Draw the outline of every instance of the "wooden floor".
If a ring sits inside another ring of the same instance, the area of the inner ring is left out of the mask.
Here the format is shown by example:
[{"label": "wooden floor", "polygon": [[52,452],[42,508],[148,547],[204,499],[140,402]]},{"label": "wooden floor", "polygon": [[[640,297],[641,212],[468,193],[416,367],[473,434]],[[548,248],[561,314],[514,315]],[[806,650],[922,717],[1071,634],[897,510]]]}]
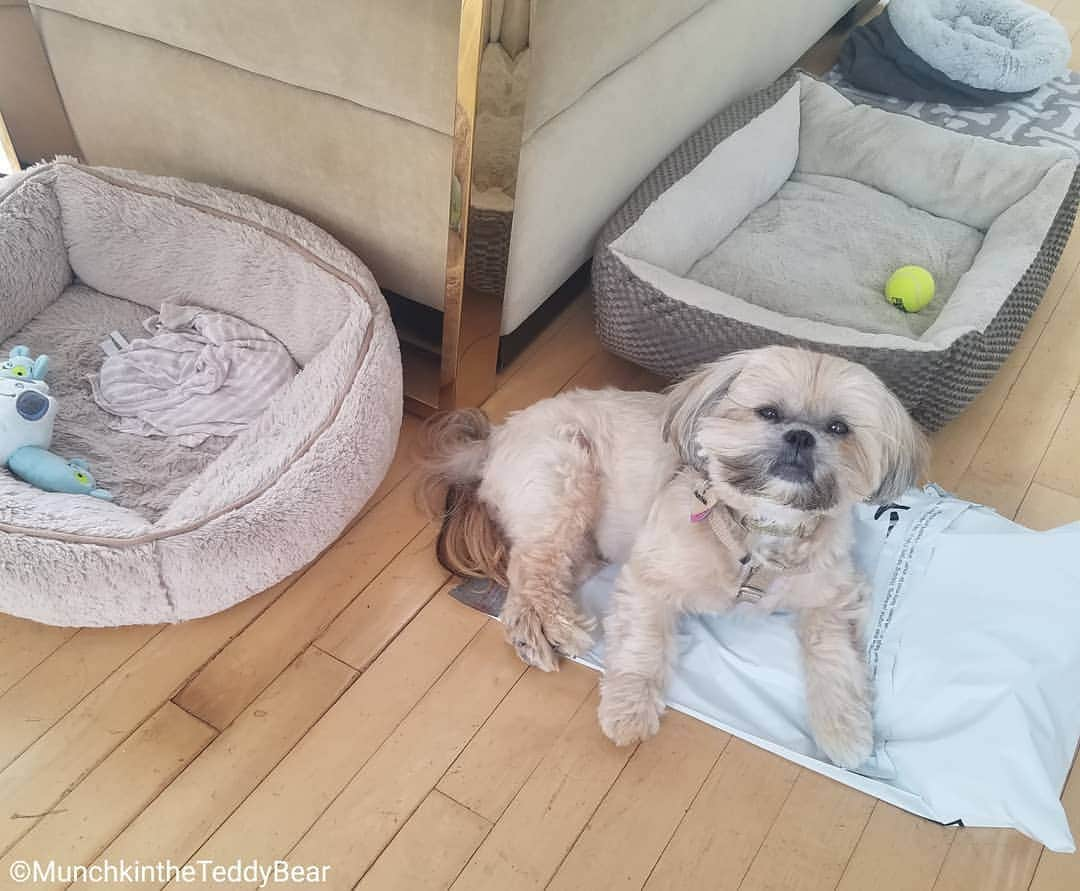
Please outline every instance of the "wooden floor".
[{"label": "wooden floor", "polygon": [[[523,669],[493,623],[448,598],[449,580],[432,555],[433,530],[414,505],[411,451],[418,423],[409,418],[391,474],[356,524],[309,570],[222,615],[180,626],[72,631],[0,617],[0,888],[15,861],[183,863],[287,860],[293,864],[330,866],[326,887],[376,889],[695,889],[893,891],[1080,890],[1080,856],[1053,855],[1014,831],[943,828],[907,814],[677,714],[668,715],[660,735],[632,750],[617,750],[603,739],[595,721],[596,674],[572,664],[553,676]],[[934,480],[1038,529],[1080,519],[1080,239],[1074,236],[1042,306],[1015,352],[976,404],[935,439]],[[496,419],[569,386],[656,387],[659,381],[602,351],[594,335],[587,295],[578,300],[506,371],[486,408]],[[1074,771],[1063,796],[1075,830],[1080,831],[1080,771]],[[1069,27],[1080,32],[1080,2]]]}]

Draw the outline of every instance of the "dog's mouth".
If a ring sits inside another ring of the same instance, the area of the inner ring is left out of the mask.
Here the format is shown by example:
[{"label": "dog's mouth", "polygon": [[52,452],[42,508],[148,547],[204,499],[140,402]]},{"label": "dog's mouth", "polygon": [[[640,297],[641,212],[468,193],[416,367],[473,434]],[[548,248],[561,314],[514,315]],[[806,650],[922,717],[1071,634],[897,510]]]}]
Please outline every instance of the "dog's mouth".
[{"label": "dog's mouth", "polygon": [[772,465],[771,472],[774,477],[788,482],[802,484],[811,484],[814,480],[813,465],[812,461],[800,457],[792,459],[777,461]]}]

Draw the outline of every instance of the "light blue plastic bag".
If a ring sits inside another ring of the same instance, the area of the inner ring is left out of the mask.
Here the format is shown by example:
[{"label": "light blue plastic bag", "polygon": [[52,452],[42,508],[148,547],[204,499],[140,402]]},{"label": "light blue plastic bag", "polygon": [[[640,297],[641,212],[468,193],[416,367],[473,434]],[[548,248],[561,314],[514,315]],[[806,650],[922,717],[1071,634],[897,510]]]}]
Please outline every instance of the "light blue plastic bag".
[{"label": "light blue plastic bag", "polygon": [[[933,486],[884,509],[860,507],[857,514],[857,558],[874,587],[874,610],[868,636],[868,662],[874,679],[876,751],[858,772],[845,771],[821,759],[807,729],[800,655],[791,615],[762,616],[742,607],[726,616],[685,616],[680,631],[681,654],[667,698],[672,706],[793,761],[912,812],[940,822],[1017,829],[1059,853],[1076,850],[1059,798],[1080,736],[1080,523],[1045,533],[1028,531],[986,508],[955,499]],[[603,614],[618,567],[609,567],[585,584],[580,594],[585,611]],[[598,669],[602,663],[602,642],[582,661]]]}]

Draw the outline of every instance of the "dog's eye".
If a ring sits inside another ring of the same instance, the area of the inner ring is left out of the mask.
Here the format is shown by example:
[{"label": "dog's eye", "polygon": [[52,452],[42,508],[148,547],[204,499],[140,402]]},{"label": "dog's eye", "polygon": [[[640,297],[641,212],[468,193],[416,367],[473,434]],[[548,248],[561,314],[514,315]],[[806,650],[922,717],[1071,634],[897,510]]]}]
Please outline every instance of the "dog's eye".
[{"label": "dog's eye", "polygon": [[850,431],[848,425],[843,420],[835,419],[828,424],[827,429],[829,433],[838,436],[846,436]]},{"label": "dog's eye", "polygon": [[762,418],[768,421],[778,421],[780,418],[779,410],[774,406],[763,406],[757,410],[757,414]]}]

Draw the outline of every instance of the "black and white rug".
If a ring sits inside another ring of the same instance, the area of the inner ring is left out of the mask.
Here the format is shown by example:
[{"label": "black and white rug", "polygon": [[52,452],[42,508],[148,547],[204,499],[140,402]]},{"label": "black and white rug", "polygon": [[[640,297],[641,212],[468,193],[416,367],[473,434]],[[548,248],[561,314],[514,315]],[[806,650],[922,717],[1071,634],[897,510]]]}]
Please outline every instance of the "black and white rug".
[{"label": "black and white rug", "polygon": [[892,112],[905,114],[948,129],[1019,145],[1048,146],[1066,146],[1080,155],[1080,72],[1070,71],[1063,77],[1051,81],[1029,96],[987,107],[964,108],[942,103],[912,101],[865,91],[852,86],[835,68],[825,74],[822,80],[837,89],[855,103],[875,106]]}]

